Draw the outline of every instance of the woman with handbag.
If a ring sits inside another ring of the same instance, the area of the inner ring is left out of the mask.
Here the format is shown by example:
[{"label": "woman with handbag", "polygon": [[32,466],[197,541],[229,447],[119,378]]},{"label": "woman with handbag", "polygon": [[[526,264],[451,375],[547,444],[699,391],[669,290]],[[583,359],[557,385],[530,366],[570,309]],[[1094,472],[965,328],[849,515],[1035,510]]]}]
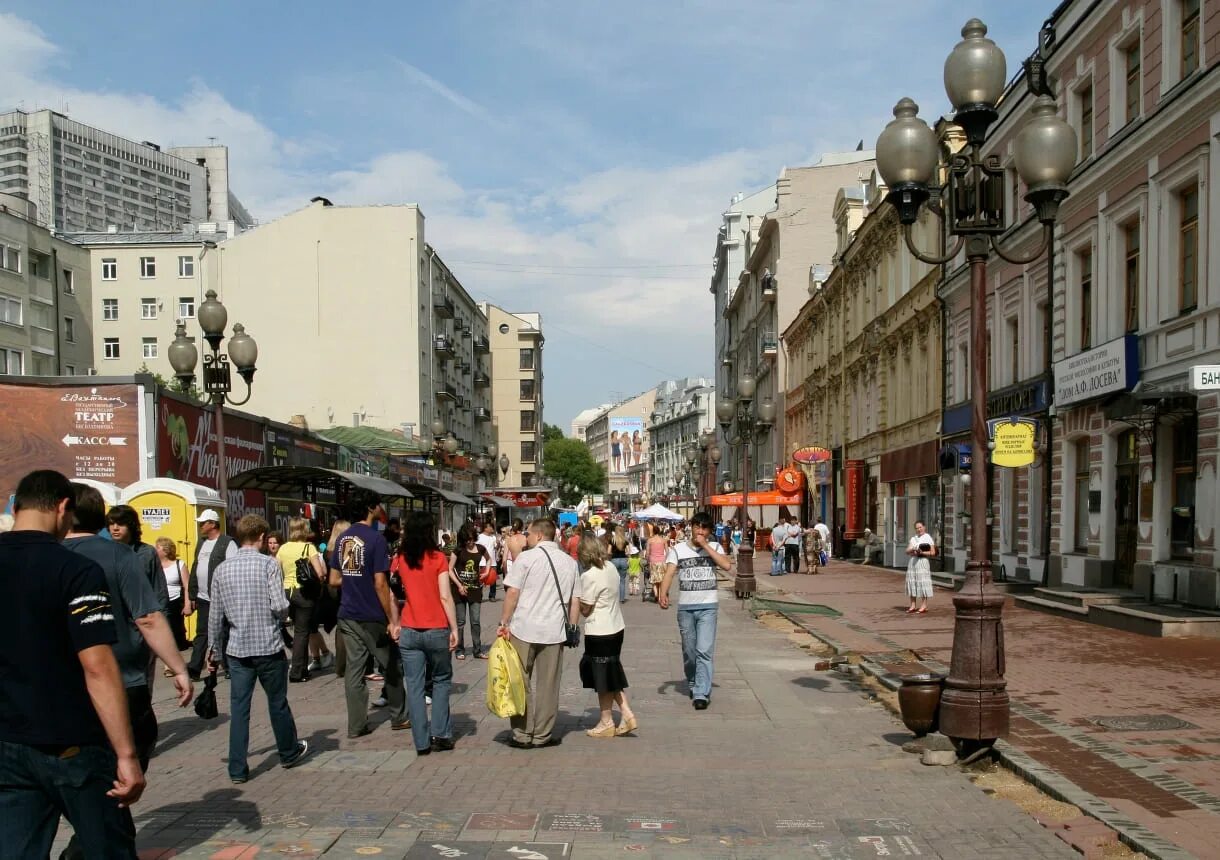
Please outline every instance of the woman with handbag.
[{"label": "woman with handbag", "polygon": [[[600,712],[599,723],[585,732],[589,737],[606,738],[628,734],[639,726],[626,698],[627,679],[620,660],[625,627],[619,599],[620,578],[617,566],[609,564],[603,543],[591,534],[585,534],[579,548],[579,563],[584,570],[580,578],[580,613],[586,618],[584,633],[585,650],[580,663],[580,674],[583,686],[597,693]],[[617,728],[613,719],[613,708],[616,703],[619,707],[621,718]]]},{"label": "woman with handbag", "polygon": [[487,659],[481,641],[481,605],[483,597],[481,576],[494,567],[482,564],[488,555],[486,547],[478,542],[475,527],[469,522],[460,527],[456,546],[450,558],[450,572],[452,599],[455,606],[456,616],[457,641],[455,655],[458,660],[466,660],[464,640],[466,621],[469,616],[472,651],[474,659]]},{"label": "woman with handbag", "polygon": [[295,517],[289,520],[287,541],[281,545],[276,555],[283,572],[285,589],[288,593],[289,609],[293,638],[289,680],[294,683],[307,682],[310,678],[307,667],[310,635],[316,631],[315,614],[316,603],[326,580],[326,569],[322,556],[311,542],[312,531],[309,519]]},{"label": "woman with handbag", "polygon": [[[162,571],[166,581],[169,600],[168,607],[169,611],[168,620],[178,650],[183,651],[190,647],[185,630],[185,602],[186,590],[189,580],[189,567],[177,557],[177,547],[173,539],[166,537],[158,537],[155,543],[156,552],[161,562]],[[166,667],[166,677],[172,677],[172,672]]]}]

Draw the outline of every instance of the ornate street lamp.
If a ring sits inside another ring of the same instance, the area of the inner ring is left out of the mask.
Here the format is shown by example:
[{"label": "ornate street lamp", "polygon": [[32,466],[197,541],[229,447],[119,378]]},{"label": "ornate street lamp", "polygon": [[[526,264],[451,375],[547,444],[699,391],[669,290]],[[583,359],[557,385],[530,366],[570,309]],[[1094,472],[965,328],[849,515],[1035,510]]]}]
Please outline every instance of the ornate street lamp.
[{"label": "ornate street lamp", "polygon": [[[751,477],[750,450],[756,439],[763,439],[774,423],[776,411],[773,403],[769,399],[757,404],[756,409],[751,409],[756,388],[756,379],[744,369],[736,383],[735,398],[719,397],[716,408],[717,418],[727,439],[731,428],[735,428],[735,436],[740,438],[743,450],[743,477],[742,484],[743,540],[737,554],[737,564],[734,588],[737,596],[743,598],[754,593],[756,586],[752,565],[753,547],[748,507]],[[719,461],[718,450],[715,460]]]},{"label": "ornate street lamp", "polygon": [[[229,341],[227,354],[220,351],[228,318],[227,311],[214,290],[207,290],[204,301],[197,310],[196,316],[210,350],[203,358],[203,390],[215,407],[218,464],[217,487],[222,499],[228,499],[228,482],[224,422],[224,403],[239,407],[250,401],[258,354],[257,342],[246,332],[242,323],[235,324]],[[176,327],[174,340],[168,350],[168,358],[183,391],[193,387],[199,354],[194,342],[188,337],[185,322],[180,320]],[[232,390],[231,370],[234,365],[248,388],[244,399],[234,401],[229,396]]]},{"label": "ornate street lamp", "polygon": [[[1004,678],[1003,597],[992,585],[988,512],[991,489],[984,458],[989,439],[986,421],[988,335],[986,321],[986,264],[991,250],[1012,264],[1031,264],[1050,248],[1059,205],[1068,195],[1066,184],[1076,163],[1076,133],[1058,114],[1043,73],[1044,56],[1026,63],[1027,86],[1037,96],[1030,119],[1015,139],[1015,166],[1043,228],[1038,248],[1022,256],[1000,246],[997,238],[1007,230],[1004,171],[997,156],[981,154],[988,128],[998,117],[996,106],[1007,82],[1005,55],[986,35],[987,27],[973,18],[961,30],[963,37],[944,64],[945,89],[955,110],[954,121],[965,132],[967,145],[942,165],[936,134],[917,116],[918,106],[908,98],[900,100],[876,144],[877,168],[889,190],[887,198],[897,211],[907,246],[918,259],[936,266],[952,261],[964,247],[970,268],[972,441],[977,477],[970,486],[970,552],[965,585],[953,598],[956,614],[951,668],[940,706],[940,730],[955,741],[963,758],[978,755],[1009,731],[1009,699]],[[939,257],[916,248],[911,229],[924,205],[943,220],[956,241],[950,252]],[[945,179],[942,185],[931,185],[939,169]]]},{"label": "ornate street lamp", "polygon": [[510,459],[506,453],[501,453],[498,462],[498,464],[502,474],[502,479],[507,476],[510,466]]}]

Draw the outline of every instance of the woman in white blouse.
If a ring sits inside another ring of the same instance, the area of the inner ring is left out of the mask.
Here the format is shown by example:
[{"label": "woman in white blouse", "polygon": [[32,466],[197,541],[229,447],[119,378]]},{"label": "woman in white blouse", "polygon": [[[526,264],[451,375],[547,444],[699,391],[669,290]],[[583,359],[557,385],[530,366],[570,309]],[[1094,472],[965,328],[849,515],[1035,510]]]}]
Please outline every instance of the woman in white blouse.
[{"label": "woman in white blouse", "polygon": [[906,551],[909,557],[906,579],[906,587],[910,602],[907,613],[926,613],[928,600],[932,595],[933,590],[930,567],[928,559],[936,556],[936,547],[923,522],[918,520],[914,525],[916,534],[911,537]]},{"label": "woman in white blouse", "polygon": [[[578,547],[578,560],[584,571],[581,576],[581,613],[586,619],[584,629],[585,650],[580,663],[580,674],[583,687],[597,691],[601,718],[596,726],[586,732],[590,737],[605,738],[628,734],[639,727],[626,697],[627,679],[620,660],[625,628],[619,597],[620,578],[617,568],[608,563],[606,546],[591,532],[585,532]],[[619,707],[621,720],[616,728],[613,717],[613,708],[616,703]]]}]

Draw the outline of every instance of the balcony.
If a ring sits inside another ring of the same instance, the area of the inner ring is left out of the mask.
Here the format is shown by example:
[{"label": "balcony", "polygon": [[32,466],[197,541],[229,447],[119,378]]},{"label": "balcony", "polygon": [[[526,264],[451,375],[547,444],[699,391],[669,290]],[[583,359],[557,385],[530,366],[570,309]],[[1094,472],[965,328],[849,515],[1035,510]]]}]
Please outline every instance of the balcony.
[{"label": "balcony", "polygon": [[776,297],[776,281],[774,276],[768,270],[760,280],[761,292],[761,297],[764,302],[774,302]]},{"label": "balcony", "polygon": [[457,392],[455,386],[448,384],[441,384],[437,383],[435,390],[435,396],[437,400],[448,400],[452,402],[456,402],[458,398]]},{"label": "balcony", "polygon": [[474,372],[473,383],[476,388],[485,388],[490,386],[491,382],[490,377],[483,371]]},{"label": "balcony", "polygon": [[453,339],[445,335],[439,335],[434,337],[434,350],[438,357],[445,361],[454,358],[455,353]]},{"label": "balcony", "polygon": [[458,363],[457,368],[462,374],[469,376],[472,372],[472,367],[469,361],[462,361]]},{"label": "balcony", "polygon": [[474,410],[474,419],[480,421],[490,421],[492,417],[489,409],[485,407],[476,407]]},{"label": "balcony", "polygon": [[455,311],[455,304],[445,293],[438,293],[433,295],[433,306],[436,316],[446,319],[453,319]]},{"label": "balcony", "polygon": [[489,339],[485,336],[481,335],[474,339],[474,349],[476,353],[489,353],[490,349]]},{"label": "balcony", "polygon": [[776,359],[778,352],[778,338],[773,334],[768,333],[762,335],[760,339],[762,356],[766,358]]}]

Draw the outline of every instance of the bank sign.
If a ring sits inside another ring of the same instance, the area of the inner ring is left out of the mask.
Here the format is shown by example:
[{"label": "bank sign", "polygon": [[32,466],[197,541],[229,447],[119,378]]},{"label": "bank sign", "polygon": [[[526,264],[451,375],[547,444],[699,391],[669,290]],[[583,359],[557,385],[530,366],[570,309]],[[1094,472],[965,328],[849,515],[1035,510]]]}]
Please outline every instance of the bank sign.
[{"label": "bank sign", "polygon": [[1139,370],[1138,337],[1129,334],[1092,349],[1054,363],[1055,402],[1059,405],[1067,405],[1106,395],[1130,390],[1137,383]]}]

